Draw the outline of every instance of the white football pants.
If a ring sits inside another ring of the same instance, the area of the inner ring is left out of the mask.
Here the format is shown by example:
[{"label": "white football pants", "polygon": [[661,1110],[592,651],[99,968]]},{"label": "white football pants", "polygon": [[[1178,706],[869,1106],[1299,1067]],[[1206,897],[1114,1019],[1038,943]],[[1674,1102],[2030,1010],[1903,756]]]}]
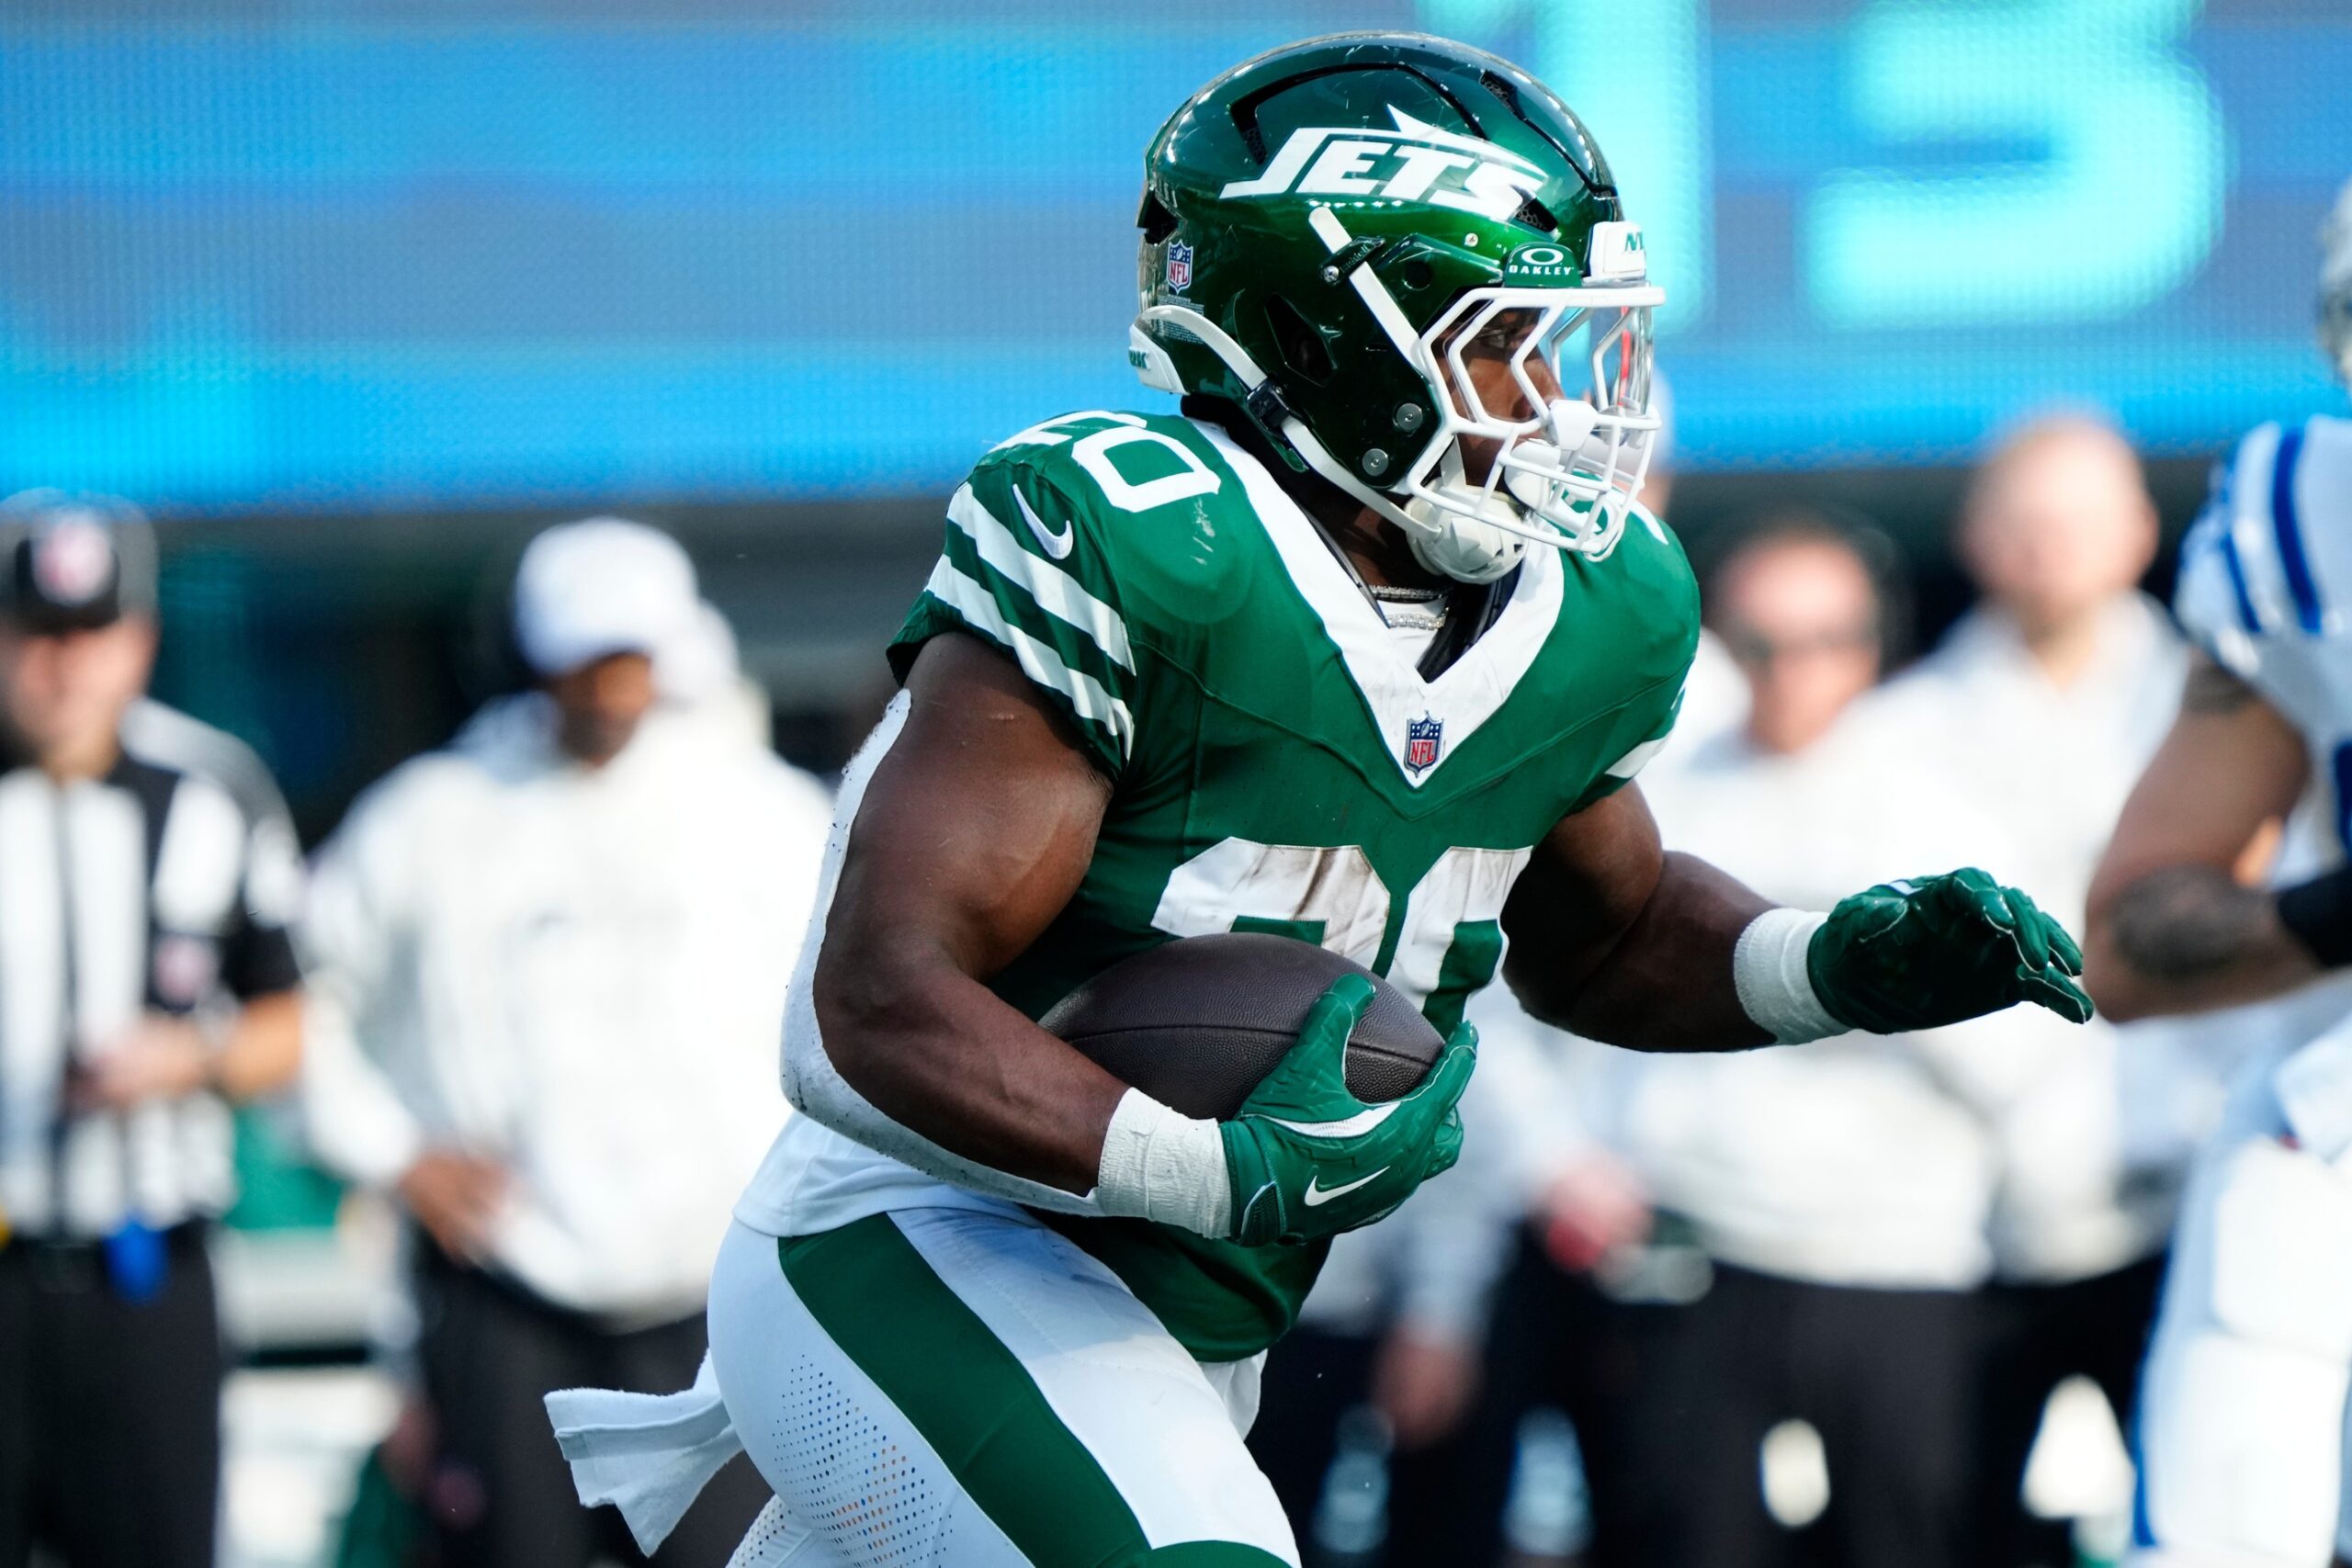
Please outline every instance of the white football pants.
[{"label": "white football pants", "polygon": [[715,1268],[707,1312],[713,1364],[734,1430],[778,1497],[737,1552],[738,1568],[1298,1568],[1289,1524],[1241,1439],[1255,1409],[1258,1362],[1196,1363],[1111,1271],[1053,1231],[1022,1215],[928,1208],[874,1216],[817,1235],[780,1240],[735,1224]]}]

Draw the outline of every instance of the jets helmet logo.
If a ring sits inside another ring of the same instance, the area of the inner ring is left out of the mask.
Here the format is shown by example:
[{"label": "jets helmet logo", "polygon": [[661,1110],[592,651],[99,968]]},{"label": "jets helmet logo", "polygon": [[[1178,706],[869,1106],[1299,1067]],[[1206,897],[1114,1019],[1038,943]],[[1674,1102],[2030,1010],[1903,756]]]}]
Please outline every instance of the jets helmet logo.
[{"label": "jets helmet logo", "polygon": [[1532,160],[1489,141],[1432,126],[1390,105],[1394,131],[1358,128],[1303,128],[1294,130],[1257,178],[1227,183],[1219,193],[1224,199],[1289,195],[1344,197],[1425,202],[1476,214],[1496,221],[1505,220],[1544,182],[1542,169]]},{"label": "jets helmet logo", "polygon": [[1408,771],[1417,776],[1433,766],[1438,760],[1442,739],[1443,721],[1425,715],[1421,719],[1408,721],[1405,763]]}]

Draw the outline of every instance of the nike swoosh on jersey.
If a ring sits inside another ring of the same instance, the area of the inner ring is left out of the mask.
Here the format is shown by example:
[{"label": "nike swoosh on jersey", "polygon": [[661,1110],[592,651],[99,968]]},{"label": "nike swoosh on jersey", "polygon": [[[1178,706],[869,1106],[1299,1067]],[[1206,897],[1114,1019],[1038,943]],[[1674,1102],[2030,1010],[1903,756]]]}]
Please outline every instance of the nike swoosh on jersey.
[{"label": "nike swoosh on jersey", "polygon": [[1066,523],[1058,534],[1050,530],[1027,501],[1023,493],[1014,485],[1012,492],[1017,508],[1023,521],[1048,555],[1057,560],[1067,558],[1074,547],[1074,523]]},{"label": "nike swoosh on jersey", "polygon": [[1265,1118],[1275,1124],[1306,1136],[1329,1139],[1353,1136],[1377,1128],[1403,1103],[1399,1100],[1371,1107],[1354,1115],[1341,1120],[1316,1122],[1295,1122],[1272,1117]]},{"label": "nike swoosh on jersey", "polygon": [[1351,1182],[1330,1189],[1318,1189],[1319,1176],[1310,1177],[1310,1181],[1303,1195],[1305,1205],[1311,1207],[1317,1206],[1363,1188],[1385,1174],[1389,1168],[1384,1167],[1373,1173]]}]

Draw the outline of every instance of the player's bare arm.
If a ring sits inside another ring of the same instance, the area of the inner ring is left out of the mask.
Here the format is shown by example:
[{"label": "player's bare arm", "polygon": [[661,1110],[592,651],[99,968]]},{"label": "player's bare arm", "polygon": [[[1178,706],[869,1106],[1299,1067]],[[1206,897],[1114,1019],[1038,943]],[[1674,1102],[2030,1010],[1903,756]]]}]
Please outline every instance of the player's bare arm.
[{"label": "player's bare arm", "polygon": [[2315,976],[2322,967],[2310,947],[2281,918],[2281,896],[2244,879],[2241,863],[2267,825],[2286,816],[2304,788],[2310,766],[2303,740],[2291,725],[2247,684],[2201,654],[2191,667],[2176,722],[2129,799],[2090,891],[2086,933],[2087,985],[2102,1010],[2120,1020],[2216,1008],[2281,994]]},{"label": "player's bare arm", "polygon": [[968,637],[948,635],[926,645],[910,671],[906,728],[873,777],[852,836],[815,975],[815,1002],[828,1052],[846,1081],[888,1116],[961,1156],[1077,1194],[1094,1187],[1105,1129],[1126,1087],[994,995],[983,982],[1023,951],[1059,913],[1086,874],[1111,785],[1012,661]]},{"label": "player's bare arm", "polygon": [[[996,996],[985,984],[1050,926],[1083,879],[1112,789],[1069,728],[1009,660],[970,637],[949,635],[927,643],[910,671],[906,727],[865,789],[814,975],[814,1004],[831,1060],[846,1083],[893,1121],[957,1156],[1019,1179],[1098,1198],[1105,1213],[1163,1220],[1208,1235],[1260,1243],[1335,1232],[1376,1218],[1422,1178],[1452,1165],[1461,1138],[1453,1110],[1474,1061],[1468,1031],[1392,1117],[1363,1136],[1330,1137],[1244,1115],[1224,1123],[1182,1116],[1123,1083]],[[1343,1085],[1319,1083],[1373,994],[1368,981],[1338,985],[1308,1016],[1295,1057],[1270,1077],[1261,1094],[1346,1097]],[[1297,1203],[1321,1169],[1353,1170],[1396,1173],[1393,1191],[1334,1178],[1325,1185],[1340,1201]]]},{"label": "player's bare arm", "polygon": [[1629,785],[1565,819],[1538,848],[1503,913],[1512,942],[1505,977],[1533,1015],[1591,1039],[1648,1051],[1718,1051],[1813,1039],[1854,1029],[1888,1033],[1949,1023],[2027,1002],[2081,1022],[2091,1005],[2075,983],[2082,959],[2068,935],[2024,894],[1973,869],[1889,882],[1854,895],[1825,916],[1777,907],[1696,856],[1666,852],[1638,786]]},{"label": "player's bare arm", "polygon": [[1631,784],[1564,820],[1539,848],[1505,908],[1504,925],[1513,942],[1504,977],[1532,1015],[1590,1039],[1654,1050],[1726,1050],[1770,1043],[1771,1037],[1744,1010],[1733,982],[1732,954],[1741,932],[1771,904],[1730,876],[1692,855],[1668,852],[1639,786]]}]

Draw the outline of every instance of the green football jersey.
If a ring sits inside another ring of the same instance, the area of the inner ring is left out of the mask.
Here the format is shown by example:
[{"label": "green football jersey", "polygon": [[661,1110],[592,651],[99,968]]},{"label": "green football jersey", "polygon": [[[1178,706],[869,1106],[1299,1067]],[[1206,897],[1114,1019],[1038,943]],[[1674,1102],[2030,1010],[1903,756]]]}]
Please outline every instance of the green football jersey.
[{"label": "green football jersey", "polygon": [[[1656,520],[1640,515],[1607,559],[1531,547],[1481,635],[1440,675],[1427,680],[1321,533],[1262,466],[1216,426],[1178,417],[1092,412],[1034,426],[992,450],[951,501],[944,552],[890,651],[902,677],[924,642],[944,632],[967,632],[1005,649],[1066,715],[1114,786],[1090,867],[1070,903],[1030,949],[991,982],[998,995],[1033,1018],[1104,967],[1168,940],[1236,930],[1278,932],[1319,943],[1385,976],[1446,1032],[1501,963],[1503,903],[1534,846],[1561,818],[1619,787],[1657,749],[1672,723],[1698,632],[1696,587],[1679,546]],[[1323,1247],[1242,1247],[1145,1222],[1041,1215],[1116,1272],[1196,1357],[1216,1361],[1255,1354],[1287,1330],[1322,1261]]]}]

